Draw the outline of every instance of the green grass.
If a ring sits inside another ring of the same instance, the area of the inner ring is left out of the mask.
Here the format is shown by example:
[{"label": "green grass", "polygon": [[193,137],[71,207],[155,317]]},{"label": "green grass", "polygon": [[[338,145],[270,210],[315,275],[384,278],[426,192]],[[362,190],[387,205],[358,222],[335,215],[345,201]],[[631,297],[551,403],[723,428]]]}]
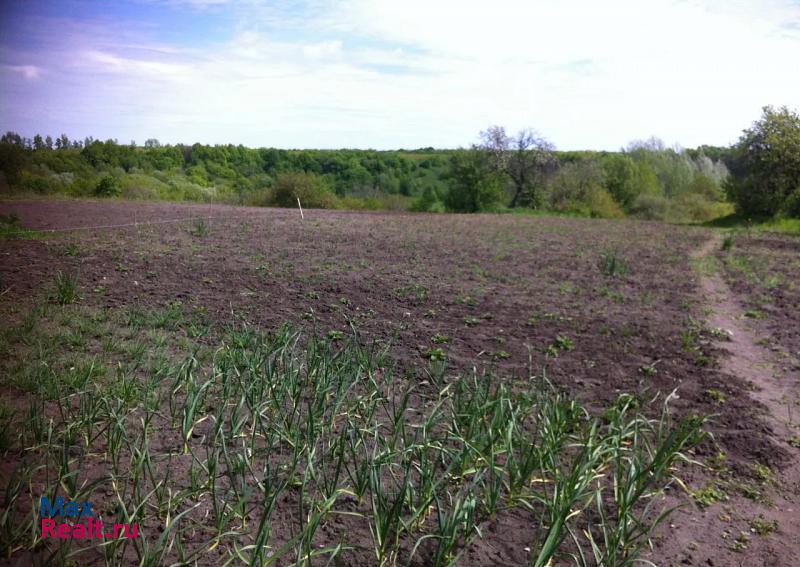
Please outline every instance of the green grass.
[{"label": "green grass", "polygon": [[734,234],[727,234],[724,238],[721,247],[722,251],[730,251],[733,247],[735,238]]},{"label": "green grass", "polygon": [[77,276],[59,271],[55,275],[54,279],[52,295],[54,301],[61,305],[66,305],[76,302],[79,298],[79,292]]},{"label": "green grass", "polygon": [[14,212],[7,215],[0,215],[0,240],[15,239],[21,239],[40,238],[46,235],[44,233],[27,229],[20,225],[20,219]]},{"label": "green grass", "polygon": [[762,217],[748,218],[738,214],[734,214],[719,218],[704,224],[704,226],[731,229],[740,229],[779,233],[796,236],[800,236],[800,219],[788,218],[768,218]]}]

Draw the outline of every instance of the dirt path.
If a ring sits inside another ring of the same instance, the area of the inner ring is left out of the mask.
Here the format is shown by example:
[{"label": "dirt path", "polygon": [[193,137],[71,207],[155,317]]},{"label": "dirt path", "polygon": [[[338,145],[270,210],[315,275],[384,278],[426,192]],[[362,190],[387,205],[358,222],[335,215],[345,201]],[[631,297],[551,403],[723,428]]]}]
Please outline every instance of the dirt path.
[{"label": "dirt path", "polygon": [[[764,419],[778,443],[793,455],[792,461],[780,470],[773,471],[774,477],[765,491],[767,498],[757,501],[732,493],[728,501],[713,505],[701,512],[685,510],[671,518],[673,535],[686,544],[686,553],[679,563],[693,565],[745,565],[749,566],[800,565],[800,450],[787,442],[799,434],[800,410],[796,405],[800,391],[800,377],[797,372],[783,374],[772,352],[760,345],[756,332],[744,317],[745,311],[717,269],[700,270],[699,286],[706,309],[708,326],[729,337],[722,345],[727,354],[720,359],[720,369],[723,373],[743,378],[752,384],[751,398],[765,407]],[[722,244],[721,235],[715,233],[693,254],[694,260],[707,264]],[[773,533],[762,535],[752,526],[760,519],[778,524]],[[720,538],[730,553],[720,553]]]},{"label": "dirt path", "polygon": [[[711,311],[706,321],[710,327],[725,330],[730,337],[725,347],[729,354],[720,361],[722,372],[748,379],[755,387],[751,396],[766,406],[768,410],[767,419],[779,435],[784,434],[786,439],[797,433],[796,426],[800,417],[800,411],[792,411],[798,390],[797,375],[781,374],[779,369],[780,365],[768,350],[758,344],[758,339],[743,317],[745,310],[740,304],[720,274],[716,270],[701,276],[700,285],[702,293]],[[721,237],[716,235],[705,243],[696,254],[697,258],[710,257],[721,245]]]}]

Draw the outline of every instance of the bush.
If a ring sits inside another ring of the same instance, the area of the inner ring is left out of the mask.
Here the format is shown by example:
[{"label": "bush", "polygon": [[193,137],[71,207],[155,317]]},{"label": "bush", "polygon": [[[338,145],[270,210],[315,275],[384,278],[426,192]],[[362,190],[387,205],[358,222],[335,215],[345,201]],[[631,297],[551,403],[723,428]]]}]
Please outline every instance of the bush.
[{"label": "bush", "polygon": [[122,186],[121,195],[128,199],[151,200],[169,198],[170,186],[149,175],[137,172],[129,174],[122,178],[121,185]]},{"label": "bush", "polygon": [[269,187],[262,187],[248,193],[243,204],[250,206],[266,207],[271,206],[274,202],[274,197],[272,189]]},{"label": "bush", "polygon": [[67,194],[74,197],[88,197],[93,195],[97,183],[94,177],[76,177],[70,185],[66,189]]},{"label": "bush", "polygon": [[30,191],[41,194],[49,193],[50,185],[46,179],[38,176],[23,175],[23,178],[20,185],[24,190]]},{"label": "bush", "polygon": [[301,172],[286,172],[278,175],[272,188],[272,204],[282,207],[296,207],[298,198],[304,208],[320,208],[324,209],[337,208],[338,200],[336,196],[331,190],[324,178],[311,173]]},{"label": "bush", "polygon": [[670,220],[681,222],[706,222],[718,217],[719,210],[718,203],[709,200],[702,195],[693,193],[687,193],[677,198],[673,201],[670,213]]},{"label": "bush", "polygon": [[20,218],[16,213],[12,212],[7,215],[0,215],[0,240],[9,238],[20,233],[24,230],[19,224]]},{"label": "bush", "polygon": [[720,187],[715,180],[702,173],[696,174],[688,188],[687,193],[699,195],[710,201],[718,201],[723,199],[723,195]]},{"label": "bush", "polygon": [[625,216],[623,211],[619,204],[604,186],[604,170],[595,159],[585,158],[578,161],[565,163],[552,178],[549,184],[547,197],[550,208],[556,211],[598,218],[621,218]]},{"label": "bush", "polygon": [[444,206],[440,199],[437,191],[432,187],[426,187],[426,188],[421,196],[414,200],[411,206],[410,210],[414,212],[435,212],[440,213],[445,211]]},{"label": "bush", "polygon": [[133,185],[125,188],[122,192],[122,196],[126,199],[133,200],[157,200],[161,198],[160,194],[156,191],[149,187],[137,185]]},{"label": "bush", "polygon": [[114,177],[110,175],[106,175],[95,185],[94,194],[99,197],[117,197],[121,195],[121,186],[118,180]]},{"label": "bush", "polygon": [[607,190],[601,189],[590,192],[587,199],[590,216],[597,218],[624,218],[625,214],[619,205]]},{"label": "bush", "polygon": [[668,200],[662,196],[649,194],[642,194],[636,197],[631,208],[631,212],[637,217],[649,220],[665,220],[668,216],[670,205]]},{"label": "bush", "polygon": [[786,200],[782,208],[782,214],[794,218],[800,218],[800,185]]}]

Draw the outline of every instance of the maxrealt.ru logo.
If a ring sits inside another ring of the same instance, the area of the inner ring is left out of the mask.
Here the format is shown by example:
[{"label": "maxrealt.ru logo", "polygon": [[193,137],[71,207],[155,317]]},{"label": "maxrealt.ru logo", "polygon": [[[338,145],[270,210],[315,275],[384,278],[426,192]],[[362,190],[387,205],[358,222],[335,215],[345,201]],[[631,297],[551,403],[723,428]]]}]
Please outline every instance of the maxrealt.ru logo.
[{"label": "maxrealt.ru logo", "polygon": [[[106,527],[102,521],[94,518],[93,505],[91,501],[65,501],[60,495],[52,502],[46,497],[40,498],[41,535],[43,539],[51,538],[56,539],[113,539],[122,537],[132,539],[138,537],[138,524],[112,524]],[[55,517],[62,518],[58,522]]]}]

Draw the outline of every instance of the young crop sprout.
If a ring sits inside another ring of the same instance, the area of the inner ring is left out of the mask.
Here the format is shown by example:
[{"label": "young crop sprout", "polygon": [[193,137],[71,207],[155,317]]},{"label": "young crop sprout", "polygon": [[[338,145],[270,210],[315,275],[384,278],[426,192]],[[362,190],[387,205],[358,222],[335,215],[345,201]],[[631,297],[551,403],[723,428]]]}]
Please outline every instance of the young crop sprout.
[{"label": "young crop sprout", "polygon": [[599,267],[602,274],[611,277],[624,277],[629,271],[627,260],[623,257],[615,250],[608,250],[601,255],[599,262]]},{"label": "young crop sprout", "polygon": [[[438,347],[425,352],[433,361],[425,384],[395,376],[384,345],[365,344],[357,332],[307,336],[287,325],[267,334],[244,324],[229,326],[209,358],[192,351],[183,360],[158,362],[148,375],[139,361],[119,366],[112,382],[105,384],[93,361],[75,367],[67,380],[47,380],[26,415],[29,425],[18,443],[8,432],[15,415],[0,410],[0,447],[26,447],[27,456],[5,487],[0,526],[3,552],[86,553],[85,544],[65,546],[30,536],[39,512],[24,505],[35,474],[47,496],[91,501],[116,521],[143,526],[144,537],[91,543],[110,566],[134,557],[141,565],[189,564],[210,553],[223,564],[273,565],[345,564],[356,559],[388,566],[410,560],[436,566],[456,564],[483,535],[481,527],[505,511],[519,509],[539,519],[530,530],[530,564],[545,567],[578,538],[580,547],[602,565],[631,565],[646,546],[653,529],[667,516],[654,510],[657,495],[671,479],[671,466],[701,439],[702,420],[689,417],[674,423],[665,404],[660,421],[644,417],[631,397],[622,396],[598,418],[541,377],[514,385],[495,372],[474,370],[453,381],[444,366],[433,367],[444,354]],[[167,312],[120,319],[136,329],[159,329]],[[557,335],[551,347],[560,353],[574,347],[567,335]],[[87,463],[107,462],[106,475],[94,475]],[[137,332],[145,342],[153,334]]]}]

